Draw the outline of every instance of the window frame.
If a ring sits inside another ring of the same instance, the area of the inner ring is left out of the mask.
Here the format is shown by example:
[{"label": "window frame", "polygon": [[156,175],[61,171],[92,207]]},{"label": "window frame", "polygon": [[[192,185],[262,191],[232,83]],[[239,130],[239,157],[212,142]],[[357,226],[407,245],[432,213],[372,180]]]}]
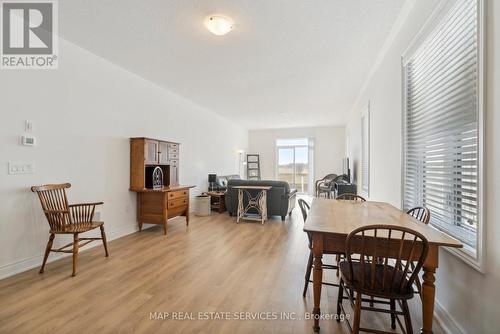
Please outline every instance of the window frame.
[{"label": "window frame", "polygon": [[[484,143],[485,139],[485,126],[484,122],[485,108],[485,9],[485,0],[477,0],[477,39],[478,85],[477,89],[478,95],[477,99],[478,113],[478,156],[477,173],[478,191],[477,208],[476,255],[469,251],[464,247],[459,249],[455,248],[444,247],[445,250],[456,256],[470,266],[481,273],[485,272],[485,209],[484,205],[485,191],[484,173],[485,171],[485,147]],[[405,152],[406,146],[406,109],[407,105],[406,86],[406,66],[420,47],[434,32],[437,26],[448,12],[453,5],[460,0],[443,0],[436,8],[421,29],[410,43],[409,47],[403,52],[401,59],[401,79],[402,83],[401,100],[402,103],[401,132],[402,143],[401,148],[401,207],[404,207],[405,178],[406,170]]]},{"label": "window frame", "polygon": [[[295,162],[295,148],[307,148],[308,154],[308,162],[309,174],[308,178],[309,188],[307,192],[299,194],[303,194],[314,195],[314,179],[315,175],[314,170],[315,166],[314,159],[315,158],[314,151],[314,137],[303,136],[305,137],[297,136],[299,137],[280,137],[276,139],[274,144],[275,156],[275,164],[274,168],[275,178],[277,181],[279,178],[279,152],[280,148],[289,148],[293,149],[294,154],[294,164]],[[306,138],[307,142],[304,144],[279,144],[278,141],[297,140],[301,140]]]}]

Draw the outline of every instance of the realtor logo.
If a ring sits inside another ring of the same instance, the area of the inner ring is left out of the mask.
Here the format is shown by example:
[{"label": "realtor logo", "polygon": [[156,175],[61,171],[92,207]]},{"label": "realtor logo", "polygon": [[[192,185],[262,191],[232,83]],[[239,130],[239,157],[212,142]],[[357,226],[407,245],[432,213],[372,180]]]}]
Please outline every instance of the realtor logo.
[{"label": "realtor logo", "polygon": [[49,0],[51,1],[33,1],[29,2],[7,1],[1,1],[1,62],[0,68],[5,69],[57,69],[57,1]]}]

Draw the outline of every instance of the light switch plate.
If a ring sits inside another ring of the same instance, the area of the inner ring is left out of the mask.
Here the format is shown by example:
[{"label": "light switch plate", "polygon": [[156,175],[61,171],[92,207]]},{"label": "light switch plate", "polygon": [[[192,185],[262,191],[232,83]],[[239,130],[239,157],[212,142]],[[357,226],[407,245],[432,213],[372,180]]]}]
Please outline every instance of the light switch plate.
[{"label": "light switch plate", "polygon": [[34,163],[30,162],[9,162],[8,165],[8,172],[10,175],[23,174],[33,174],[35,168]]},{"label": "light switch plate", "polygon": [[25,132],[32,132],[33,130],[33,123],[31,121],[27,120],[25,122]]}]

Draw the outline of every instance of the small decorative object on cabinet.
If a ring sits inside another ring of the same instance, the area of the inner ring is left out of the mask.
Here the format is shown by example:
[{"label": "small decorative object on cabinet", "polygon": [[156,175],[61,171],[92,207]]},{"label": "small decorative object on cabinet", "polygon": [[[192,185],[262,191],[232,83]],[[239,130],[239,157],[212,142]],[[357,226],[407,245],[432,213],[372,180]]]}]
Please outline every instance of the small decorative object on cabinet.
[{"label": "small decorative object on cabinet", "polygon": [[250,180],[260,180],[261,178],[260,165],[260,159],[259,154],[247,154],[247,179]]},{"label": "small decorative object on cabinet", "polygon": [[164,232],[165,236],[167,232],[167,222],[169,218],[180,216],[186,216],[186,224],[189,224],[189,189],[195,186],[179,186],[179,144],[165,141],[140,137],[138,138],[131,138],[130,145],[130,190],[137,193],[137,219],[140,231],[142,228],[143,224],[160,224],[164,226]]}]

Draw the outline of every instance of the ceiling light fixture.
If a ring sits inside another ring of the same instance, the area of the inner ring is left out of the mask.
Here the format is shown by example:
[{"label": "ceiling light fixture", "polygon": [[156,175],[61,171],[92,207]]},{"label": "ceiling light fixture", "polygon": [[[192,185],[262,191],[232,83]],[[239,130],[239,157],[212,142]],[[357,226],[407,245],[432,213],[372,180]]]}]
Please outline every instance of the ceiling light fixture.
[{"label": "ceiling light fixture", "polygon": [[233,26],[233,21],[229,18],[224,16],[218,15],[210,15],[212,16],[208,16],[205,20],[205,25],[208,30],[212,33],[218,36],[220,36],[224,35],[228,33],[232,30]]}]

